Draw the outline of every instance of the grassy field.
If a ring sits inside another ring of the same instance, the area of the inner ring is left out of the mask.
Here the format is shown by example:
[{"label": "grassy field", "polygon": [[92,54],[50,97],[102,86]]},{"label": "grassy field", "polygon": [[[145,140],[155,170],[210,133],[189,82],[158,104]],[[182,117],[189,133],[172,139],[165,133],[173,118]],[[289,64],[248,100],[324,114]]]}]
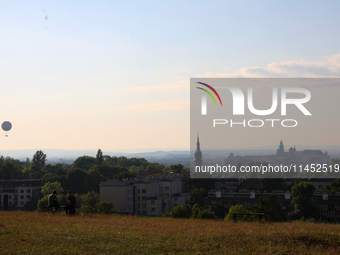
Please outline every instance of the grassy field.
[{"label": "grassy field", "polygon": [[264,254],[340,254],[340,225],[315,224],[298,222],[290,223],[236,223],[211,220],[196,220],[161,218],[147,218],[131,216],[80,215],[68,216],[60,213],[55,215],[44,213],[14,212],[0,212],[0,254],[116,254]]}]

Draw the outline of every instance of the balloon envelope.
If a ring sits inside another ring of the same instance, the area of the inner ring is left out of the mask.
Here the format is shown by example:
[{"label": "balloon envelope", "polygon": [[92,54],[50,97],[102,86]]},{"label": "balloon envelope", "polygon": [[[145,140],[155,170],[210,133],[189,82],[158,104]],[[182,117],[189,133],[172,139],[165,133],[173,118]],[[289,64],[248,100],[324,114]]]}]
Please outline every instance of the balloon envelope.
[{"label": "balloon envelope", "polygon": [[2,126],[1,126],[4,131],[8,131],[12,128],[12,124],[10,122],[6,121],[2,123]]}]

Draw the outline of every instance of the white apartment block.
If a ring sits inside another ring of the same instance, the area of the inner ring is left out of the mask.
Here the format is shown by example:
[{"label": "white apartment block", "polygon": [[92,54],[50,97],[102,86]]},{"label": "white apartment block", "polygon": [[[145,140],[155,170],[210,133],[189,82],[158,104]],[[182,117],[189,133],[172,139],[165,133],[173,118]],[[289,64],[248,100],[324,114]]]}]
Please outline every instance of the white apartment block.
[{"label": "white apartment block", "polygon": [[174,206],[172,202],[172,196],[182,194],[182,182],[181,178],[182,177],[169,175],[168,178],[163,178],[159,179],[159,185],[160,193],[162,196],[166,196],[169,197],[169,207],[171,208],[175,207]]},{"label": "white apartment block", "polygon": [[5,180],[1,179],[0,182],[0,202],[1,206],[4,206],[4,196],[8,194],[8,206],[16,205],[17,209],[22,209],[26,203],[34,197],[38,196],[42,188],[41,181],[39,180]]},{"label": "white apartment block", "polygon": [[[160,176],[148,178],[135,178],[131,180],[126,179],[121,181],[117,180],[109,180],[100,184],[100,201],[112,201],[117,211],[121,213],[125,212],[143,216],[161,216],[163,213],[168,212],[174,207],[178,205],[183,205],[189,202],[190,197],[190,193],[182,193],[182,182],[181,177],[172,174],[165,176]],[[128,196],[124,195],[131,191],[131,186],[134,188],[130,200],[132,199],[133,209],[127,207],[129,203],[127,203]]]},{"label": "white apartment block", "polygon": [[110,180],[103,182],[100,183],[100,199],[101,203],[103,201],[112,202],[115,208],[120,213],[126,213],[131,214],[134,212],[133,199],[133,185],[129,182],[125,181],[121,181],[113,179],[114,180]]},{"label": "white apartment block", "polygon": [[180,194],[176,194],[171,197],[171,202],[172,208],[177,206],[180,205],[184,205],[189,203],[190,197],[190,193],[182,193]]}]

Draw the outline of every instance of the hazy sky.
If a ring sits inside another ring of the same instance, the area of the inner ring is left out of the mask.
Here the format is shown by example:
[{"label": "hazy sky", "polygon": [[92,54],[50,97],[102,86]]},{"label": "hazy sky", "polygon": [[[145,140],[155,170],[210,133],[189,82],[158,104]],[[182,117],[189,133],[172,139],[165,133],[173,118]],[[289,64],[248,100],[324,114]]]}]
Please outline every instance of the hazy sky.
[{"label": "hazy sky", "polygon": [[252,1],[28,1],[0,1],[0,73],[1,95],[0,99],[1,113],[0,122],[7,120],[12,122],[13,127],[6,138],[4,131],[0,131],[0,150],[13,149],[96,149],[111,150],[145,148],[189,148],[189,91],[190,77],[340,77],[340,1]]}]

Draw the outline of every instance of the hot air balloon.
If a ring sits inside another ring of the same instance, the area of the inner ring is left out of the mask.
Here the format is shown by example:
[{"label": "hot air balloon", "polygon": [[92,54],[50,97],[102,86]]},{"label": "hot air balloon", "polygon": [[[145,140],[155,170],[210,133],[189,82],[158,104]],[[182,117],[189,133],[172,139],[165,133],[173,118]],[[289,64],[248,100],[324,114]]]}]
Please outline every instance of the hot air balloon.
[{"label": "hot air balloon", "polygon": [[[8,131],[11,130],[12,126],[12,125],[9,121],[5,121],[1,124],[3,125],[1,126],[4,131]],[[8,135],[4,135],[7,137],[8,137]]]}]

